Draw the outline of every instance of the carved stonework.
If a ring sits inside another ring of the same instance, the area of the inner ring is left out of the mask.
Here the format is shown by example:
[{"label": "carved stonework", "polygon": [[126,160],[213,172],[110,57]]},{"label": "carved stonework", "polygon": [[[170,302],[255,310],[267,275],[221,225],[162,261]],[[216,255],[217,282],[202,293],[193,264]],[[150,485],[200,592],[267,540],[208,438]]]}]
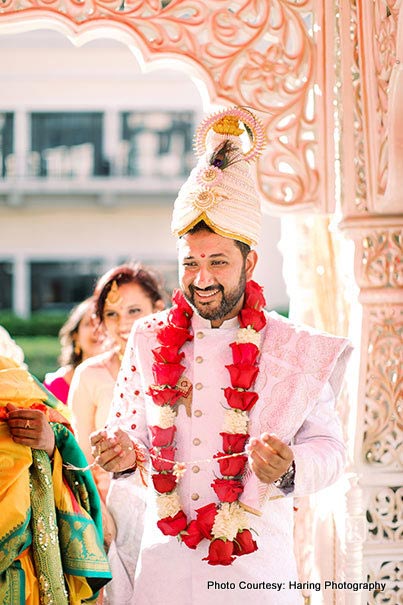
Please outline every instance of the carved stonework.
[{"label": "carved stonework", "polygon": [[373,488],[370,492],[370,500],[368,504],[366,515],[368,524],[368,538],[371,543],[400,542],[403,538],[403,487],[379,487]]},{"label": "carved stonework", "polygon": [[99,27],[107,27],[119,37],[137,47],[146,62],[172,57],[194,67],[195,72],[202,75],[214,103],[247,105],[257,110],[264,124],[269,144],[259,160],[258,181],[261,192],[269,205],[284,208],[320,208],[325,212],[333,207],[333,172],[326,167],[326,162],[332,162],[334,153],[333,120],[332,99],[327,99],[325,92],[332,70],[324,77],[327,51],[325,19],[333,16],[331,6],[324,11],[321,0],[221,0],[215,3],[198,0],[9,0],[0,2],[0,25],[23,21],[29,26],[29,20],[42,18],[74,36],[89,36]]},{"label": "carved stonework", "polygon": [[400,0],[378,0],[373,3],[374,45],[374,60],[377,88],[376,113],[377,119],[377,130],[379,146],[378,155],[377,188],[377,192],[380,196],[385,192],[387,177],[387,165],[388,161],[387,144],[388,139],[387,130],[388,90],[392,70],[396,57],[396,39],[398,15],[398,9],[396,7]]},{"label": "carved stonework", "polygon": [[[314,508],[312,505],[312,498],[306,497],[296,499],[295,504],[296,510],[294,516],[294,550],[298,564],[298,577],[301,582],[307,582],[312,581],[312,574],[314,566]],[[311,591],[307,590],[302,592],[304,597],[308,597]]]},{"label": "carved stonework", "polygon": [[358,546],[360,549],[365,539],[366,531],[365,520],[363,515],[350,515],[347,520],[346,527],[346,540],[350,549],[353,546]]},{"label": "carved stonework", "polygon": [[[352,103],[352,112],[346,111],[343,125],[345,146],[351,144],[350,135],[354,146],[354,167],[347,162],[342,165],[345,179],[354,179],[355,186],[354,200],[347,200],[351,213],[363,214],[376,208],[377,197],[384,194],[387,182],[388,154],[388,123],[389,87],[393,67],[395,63],[398,20],[400,0],[341,0],[345,11],[349,13],[349,32],[346,23],[340,37],[341,42],[340,53],[348,56],[349,74],[343,73],[351,80],[347,83],[342,79],[342,85],[345,89],[343,105],[348,106]],[[346,49],[347,33],[350,39],[350,52]],[[346,155],[351,159],[345,148]]]},{"label": "carved stonework", "polygon": [[402,386],[403,377],[401,370],[403,362],[403,305],[384,305],[369,311],[368,322],[368,345],[366,378],[363,452],[368,464],[385,468],[398,469],[402,466],[403,446],[403,434],[402,429],[403,419]]},{"label": "carved stonework", "polygon": [[384,591],[375,591],[369,594],[367,600],[367,605],[401,605],[402,602],[401,597],[402,596],[401,589],[403,578],[403,561],[398,561],[389,560],[381,562],[377,561],[370,562],[367,580],[369,582],[386,582],[386,586]]},{"label": "carved stonework", "polygon": [[364,287],[403,287],[403,231],[398,228],[390,230],[377,231],[363,238],[362,243],[362,250],[360,283]]},{"label": "carved stonework", "polygon": [[355,210],[360,213],[364,213],[368,211],[367,193],[367,170],[365,154],[365,144],[362,91],[362,76],[361,61],[358,34],[358,13],[357,0],[351,0],[350,25],[350,34],[352,51],[351,62],[351,77],[353,89],[353,124],[346,124],[345,128],[353,128],[354,135],[355,165],[353,170],[348,166],[344,167],[348,175],[350,174],[355,181],[355,191],[354,200]]},{"label": "carved stonework", "polygon": [[[344,573],[346,581],[351,582],[358,582],[362,580],[363,576],[363,546],[366,536],[366,524],[363,506],[363,491],[359,484],[357,475],[351,474],[349,477],[350,488],[346,494],[347,513],[346,518]],[[352,600],[341,601],[348,605],[357,603],[361,604],[361,600]],[[341,596],[345,597],[344,590]]]}]

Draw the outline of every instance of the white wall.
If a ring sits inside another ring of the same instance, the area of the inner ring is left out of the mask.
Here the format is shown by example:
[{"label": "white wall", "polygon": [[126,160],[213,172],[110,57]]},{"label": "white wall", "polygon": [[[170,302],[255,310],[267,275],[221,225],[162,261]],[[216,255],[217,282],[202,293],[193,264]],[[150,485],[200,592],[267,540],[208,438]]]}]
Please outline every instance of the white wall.
[{"label": "white wall", "polygon": [[89,207],[74,207],[74,211],[65,207],[50,209],[46,207],[23,207],[16,209],[0,209],[0,220],[2,235],[0,242],[0,257],[13,249],[23,250],[25,254],[37,260],[47,258],[71,258],[96,256],[121,256],[129,253],[134,256],[146,254],[148,258],[170,257],[176,258],[175,240],[170,233],[170,207],[153,205],[149,207],[119,207],[98,209]]},{"label": "white wall", "polygon": [[5,109],[19,108],[72,110],[77,109],[96,109],[108,106],[118,109],[142,108],[193,109],[202,112],[202,101],[194,83],[179,71],[165,69],[142,74],[133,54],[126,46],[111,40],[97,40],[78,48],[59,33],[46,31],[9,35],[2,35],[0,26],[1,69],[0,74],[0,108]]},{"label": "white wall", "polygon": [[[0,27],[1,70],[0,75],[0,111],[65,110],[85,110],[178,109],[195,110],[198,116],[202,116],[202,102],[198,89],[189,77],[178,71],[167,70],[142,75],[132,52],[126,46],[111,40],[98,40],[77,48],[61,34],[47,31],[3,35]],[[113,259],[124,256],[152,259],[172,259],[176,257],[175,243],[169,228],[173,195],[166,196],[163,191],[152,202],[130,201],[111,207],[104,207],[98,203],[89,204],[88,198],[69,200],[60,195],[42,199],[36,194],[19,206],[0,205],[0,260],[13,260],[22,264],[31,260],[43,260],[98,257]],[[281,256],[276,247],[280,237],[280,219],[264,216],[262,244],[259,249],[261,256],[255,278],[265,285],[266,294],[270,307],[287,307],[288,300],[281,272]],[[25,307],[21,291],[17,297],[19,311]]]}]

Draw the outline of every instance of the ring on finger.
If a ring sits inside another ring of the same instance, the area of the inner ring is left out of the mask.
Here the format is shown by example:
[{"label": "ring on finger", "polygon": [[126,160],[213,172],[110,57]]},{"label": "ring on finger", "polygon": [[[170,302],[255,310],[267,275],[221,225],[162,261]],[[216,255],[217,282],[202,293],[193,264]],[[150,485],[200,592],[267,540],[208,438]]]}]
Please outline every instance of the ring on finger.
[{"label": "ring on finger", "polygon": [[25,424],[24,427],[25,429],[29,429],[31,428],[29,419],[27,419]]}]

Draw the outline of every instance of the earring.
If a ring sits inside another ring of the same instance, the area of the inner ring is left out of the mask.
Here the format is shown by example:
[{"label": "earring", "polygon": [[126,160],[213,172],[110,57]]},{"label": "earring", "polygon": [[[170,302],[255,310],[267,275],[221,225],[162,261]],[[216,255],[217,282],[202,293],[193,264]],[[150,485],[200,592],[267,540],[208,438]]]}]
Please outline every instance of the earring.
[{"label": "earring", "polygon": [[78,342],[76,342],[74,346],[74,352],[76,356],[79,356],[81,352],[81,348]]}]

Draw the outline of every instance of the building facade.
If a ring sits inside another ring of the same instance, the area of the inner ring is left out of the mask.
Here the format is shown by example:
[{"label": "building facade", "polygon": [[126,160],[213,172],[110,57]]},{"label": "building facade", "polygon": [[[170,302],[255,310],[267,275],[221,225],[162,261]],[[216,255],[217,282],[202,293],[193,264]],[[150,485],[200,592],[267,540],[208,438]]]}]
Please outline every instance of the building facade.
[{"label": "building facade", "polygon": [[[0,74],[0,219],[3,234],[0,243],[0,310],[12,310],[20,316],[27,316],[36,311],[66,310],[90,294],[97,276],[115,264],[131,259],[140,261],[160,271],[169,291],[175,286],[177,278],[175,240],[170,234],[170,217],[176,193],[194,164],[193,141],[194,129],[203,114],[202,98],[194,82],[182,72],[165,69],[143,74],[130,48],[112,40],[97,40],[80,47],[74,46],[66,37],[51,31],[42,30],[21,34],[0,35],[2,66]],[[264,254],[272,259],[268,269],[258,269],[259,278],[265,283],[271,307],[287,309],[288,301],[281,273],[281,256],[276,247],[280,236],[279,220],[266,216],[264,222]]]}]

